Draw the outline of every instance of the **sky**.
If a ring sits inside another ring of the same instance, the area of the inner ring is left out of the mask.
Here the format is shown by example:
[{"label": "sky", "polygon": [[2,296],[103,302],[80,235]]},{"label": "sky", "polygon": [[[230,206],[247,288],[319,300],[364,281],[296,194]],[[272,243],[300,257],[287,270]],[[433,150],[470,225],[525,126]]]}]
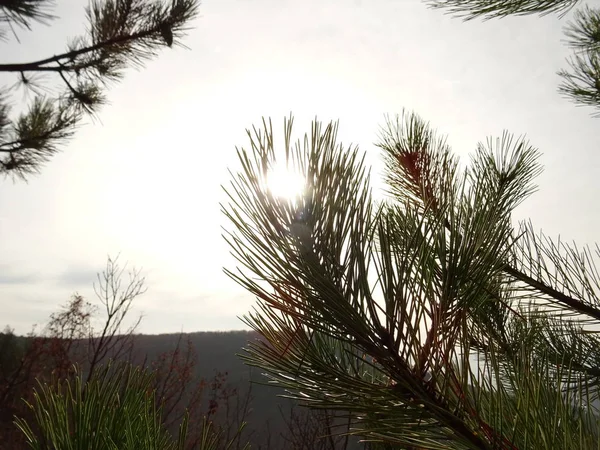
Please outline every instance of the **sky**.
[{"label": "sky", "polygon": [[[26,183],[0,179],[0,326],[9,325],[19,334],[30,332],[34,324],[42,325],[75,291],[94,301],[93,283],[110,255],[143,271],[148,291],[137,299],[131,315],[144,314],[140,333],[245,329],[239,318],[250,310],[255,300],[223,273],[222,267],[236,267],[221,233],[227,224],[218,204],[226,200],[221,187],[229,183],[228,169],[237,169],[235,147],[247,147],[246,128],[259,125],[263,116],[272,118],[276,134],[282,136],[284,116],[294,113],[296,138],[310,131],[310,120],[339,121],[339,139],[346,145],[357,144],[376,174],[381,168],[381,154],[374,144],[385,114],[400,113],[403,108],[418,113],[443,135],[456,153],[466,159],[479,142],[506,131],[525,136],[542,154],[543,174],[536,180],[540,190],[515,211],[515,220],[531,219],[535,228],[566,241],[595,245],[600,218],[597,206],[600,129],[591,109],[578,107],[558,94],[558,70],[565,67],[569,51],[562,41],[562,30],[571,16],[513,17],[497,20],[464,22],[429,8],[420,0],[204,0],[185,42],[189,49],[166,49],[142,70],[128,70],[125,79],[108,92],[109,101],[95,122],[88,121],[40,173]],[[20,43],[3,43],[3,62],[22,62],[63,52],[66,40],[84,31],[84,1],[58,0],[55,14],[61,17],[49,26],[35,26],[31,33],[19,32]],[[15,80],[3,75],[0,86],[9,86]]]}]

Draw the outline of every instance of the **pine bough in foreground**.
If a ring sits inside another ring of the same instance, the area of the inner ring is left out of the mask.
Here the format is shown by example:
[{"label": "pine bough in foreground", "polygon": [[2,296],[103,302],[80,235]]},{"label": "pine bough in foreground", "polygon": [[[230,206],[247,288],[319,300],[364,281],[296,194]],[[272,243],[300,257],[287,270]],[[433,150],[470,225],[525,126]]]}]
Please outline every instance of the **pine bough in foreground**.
[{"label": "pine bough in foreground", "polygon": [[[478,145],[464,171],[446,143],[417,115],[405,113],[383,126],[378,145],[384,155],[387,195],[383,201],[374,201],[369,183],[369,174],[359,150],[336,142],[337,125],[315,123],[302,141],[292,142],[292,119],[285,120],[282,149],[276,150],[271,122],[248,131],[252,150],[238,149],[241,168],[226,191],[231,201],[222,208],[231,225],[225,237],[240,265],[227,273],[258,298],[258,305],[244,320],[263,337],[249,346],[244,356],[247,363],[264,369],[273,383],[307,406],[347,412],[352,422],[352,433],[391,448],[524,449],[586,449],[600,446],[596,413],[600,367],[598,276],[594,263],[599,253],[558,242],[536,233],[529,224],[512,225],[511,212],[535,190],[534,179],[541,171],[538,152],[522,139],[514,139],[507,133]],[[268,174],[283,159],[306,177],[305,190],[294,199],[277,198],[267,183]]]}]

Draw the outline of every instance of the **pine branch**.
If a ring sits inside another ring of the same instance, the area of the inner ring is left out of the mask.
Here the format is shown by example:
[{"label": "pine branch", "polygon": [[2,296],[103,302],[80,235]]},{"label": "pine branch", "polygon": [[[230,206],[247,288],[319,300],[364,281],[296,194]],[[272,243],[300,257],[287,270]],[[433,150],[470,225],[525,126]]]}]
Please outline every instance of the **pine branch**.
[{"label": "pine branch", "polygon": [[159,25],[154,28],[146,30],[130,35],[118,36],[109,40],[51,57],[28,63],[0,64],[0,72],[74,72],[82,69],[82,66],[74,64],[68,64],[52,66],[47,66],[48,64],[59,63],[65,60],[74,60],[79,56],[114,46],[137,41],[160,33],[161,25]]},{"label": "pine branch", "polygon": [[[8,157],[0,162],[0,172],[11,173],[24,178],[29,174],[37,172],[42,164],[58,151],[58,144],[70,138],[74,132],[76,124],[80,119],[80,115],[65,102],[57,102],[53,100],[37,97],[27,113],[21,115],[12,125],[10,130],[0,130],[0,153],[5,153]],[[2,142],[2,138],[6,139],[6,142]]]},{"label": "pine branch", "polygon": [[[520,281],[536,289],[563,304],[582,314],[593,318],[600,321],[600,309],[587,304],[579,299],[569,296],[555,289],[541,281],[535,279],[508,264],[502,266],[502,271]],[[448,230],[453,231],[450,224],[446,219],[445,223]]]},{"label": "pine branch", "polygon": [[[564,69],[559,71],[558,74],[563,80],[559,86],[559,92],[576,103],[582,106],[591,106],[598,110],[600,109],[600,52],[596,51],[588,51],[588,52],[577,54],[568,59],[568,64],[570,67],[570,72]],[[600,117],[600,111],[596,111],[593,116]]]},{"label": "pine branch", "polygon": [[511,15],[524,15],[535,14],[544,15],[552,13],[559,13],[560,17],[568,12],[579,0],[425,0],[425,2],[435,9],[447,9],[448,13],[467,20],[478,18],[488,19],[505,17]]},{"label": "pine branch", "polygon": [[54,0],[0,0],[0,22],[4,22],[9,24],[13,23],[27,29],[31,29],[31,22],[36,21],[45,24],[56,17],[48,12],[53,7]]},{"label": "pine branch", "polygon": [[[69,51],[50,57],[27,63],[0,64],[0,72],[18,72],[25,86],[31,85],[31,73],[54,73],[58,75],[65,87],[65,91],[52,100],[38,94],[27,115],[22,115],[14,124],[8,117],[8,105],[5,97],[0,97],[0,154],[7,156],[0,160],[0,173],[11,174],[24,178],[39,171],[42,164],[58,151],[58,146],[73,134],[78,123],[87,115],[95,115],[105,100],[103,89],[109,81],[119,79],[128,65],[141,66],[144,61],[154,56],[161,46],[173,46],[182,35],[191,20],[197,16],[199,0],[102,0],[93,0],[87,9],[89,24],[87,35],[77,38],[71,43]],[[28,12],[34,15],[35,7],[45,2],[33,0],[12,0],[11,4],[16,5],[21,2],[34,8]]]},{"label": "pine branch", "polygon": [[[318,123],[294,152],[289,147],[289,127],[285,135],[285,151],[302,168],[309,181],[309,201],[298,200],[306,229],[297,230],[297,207],[270,196],[264,178],[275,158],[272,131],[265,126],[265,135],[250,136],[254,157],[244,150],[238,151],[244,171],[232,182],[231,207],[224,210],[236,230],[227,236],[235,256],[247,271],[228,274],[259,299],[256,312],[245,321],[268,340],[251,346],[244,360],[269,372],[272,381],[309,406],[342,410],[357,419],[355,434],[415,448],[542,448],[547,436],[559,436],[575,448],[595,439],[587,435],[588,425],[579,426],[560,390],[560,383],[588,392],[587,378],[594,376],[599,358],[592,338],[572,340],[561,330],[535,320],[534,312],[512,311],[511,304],[520,305],[519,293],[507,286],[522,272],[504,275],[514,240],[509,211],[535,189],[530,180],[540,169],[535,163],[536,153],[522,142],[510,149],[510,139],[503,139],[496,153],[488,148],[475,159],[470,177],[456,175],[453,159],[444,145],[440,156],[429,150],[438,143],[413,116],[410,138],[392,146],[396,185],[391,187],[400,197],[399,203],[372,209],[367,179],[363,177],[362,161],[351,151],[335,147],[335,133],[321,132]],[[491,375],[473,374],[469,350],[484,349],[487,364],[493,364]],[[574,373],[564,372],[555,365],[569,362]],[[369,266],[376,268],[376,282],[368,270]],[[499,310],[482,307],[492,302]]]},{"label": "pine branch", "polygon": [[567,45],[573,49],[583,51],[600,50],[600,10],[586,5],[574,13],[573,20],[568,23],[565,29],[566,41]]},{"label": "pine branch", "polygon": [[[92,44],[57,55],[28,63],[18,63],[0,64],[0,72],[60,71],[78,71],[85,67],[75,63],[76,59],[83,55],[106,49],[111,50],[105,57],[129,51],[128,44],[134,44],[138,47],[160,44],[158,38],[168,46],[172,46],[174,37],[173,32],[183,30],[182,25],[197,16],[198,3],[194,0],[174,0],[170,10],[163,10],[157,9],[161,3],[138,5],[139,0],[107,0],[102,10],[99,4],[94,3],[88,13],[90,15]],[[130,24],[126,26],[106,25],[105,21],[116,20],[107,14],[122,9],[127,9],[122,20],[127,21],[141,20],[145,22]],[[106,39],[98,39],[101,34],[108,33],[101,27],[111,27],[108,32],[111,36]],[[140,31],[129,33],[128,29],[135,25]],[[135,7],[139,9],[134,16]],[[57,64],[52,67],[48,64]],[[149,26],[153,21],[155,25]],[[142,19],[137,19],[138,14]],[[70,62],[65,65],[64,61]]]},{"label": "pine branch", "polygon": [[[448,219],[448,214],[455,210],[454,200],[449,195],[458,183],[456,176],[456,164],[444,139],[437,138],[427,123],[415,115],[402,113],[395,121],[387,120],[378,145],[385,153],[387,169],[386,178],[392,194],[404,199],[419,208],[424,214],[441,217],[447,230],[452,233],[457,233],[457,239],[461,240],[465,238],[455,224]],[[473,182],[482,183],[480,190],[485,197],[480,199],[480,203],[504,210],[511,210],[536,189],[530,182],[541,170],[535,163],[537,152],[521,140],[513,145],[511,137],[505,133],[497,145],[496,154],[505,154],[504,159],[496,161],[491,157],[486,160],[484,146],[479,144],[477,156],[473,162],[474,172],[470,176]],[[581,300],[565,294],[539,280],[534,279],[511,265],[504,262],[499,268],[512,277],[534,288],[576,311],[600,321],[600,309],[585,303]],[[493,140],[488,140],[487,148],[491,156],[493,152]],[[512,159],[501,149],[508,149],[513,147]],[[502,191],[501,197],[493,198],[489,196]],[[525,159],[519,163],[518,155]],[[446,204],[448,212],[441,208]],[[526,164],[532,166],[528,170]]]},{"label": "pine branch", "polygon": [[539,281],[508,265],[505,265],[503,269],[507,274],[522,282],[527,284],[563,304],[582,314],[593,318],[600,321],[600,309],[594,307],[585,303],[578,299],[566,295]]}]

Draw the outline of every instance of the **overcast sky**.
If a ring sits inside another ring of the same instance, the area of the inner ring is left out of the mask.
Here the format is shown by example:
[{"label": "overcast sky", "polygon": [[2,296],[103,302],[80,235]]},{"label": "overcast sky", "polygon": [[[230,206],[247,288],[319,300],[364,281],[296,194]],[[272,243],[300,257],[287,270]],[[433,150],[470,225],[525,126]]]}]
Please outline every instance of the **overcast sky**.
[{"label": "overcast sky", "polygon": [[[562,29],[569,17],[527,17],[465,23],[428,8],[419,0],[203,0],[200,17],[185,42],[190,49],[166,50],[142,71],[130,70],[124,81],[109,91],[110,104],[102,109],[99,121],[82,127],[68,146],[28,183],[0,180],[0,327],[9,324],[19,333],[27,333],[35,322],[40,324],[75,292],[93,298],[92,282],[108,256],[121,252],[121,260],[144,270],[149,291],[137,301],[134,314],[145,313],[140,331],[147,333],[239,329],[244,327],[237,317],[249,311],[254,299],[222,274],[222,267],[234,264],[222,239],[221,227],[226,224],[218,204],[225,199],[220,186],[229,182],[227,167],[236,167],[235,146],[246,146],[245,129],[259,123],[263,115],[273,117],[275,130],[281,135],[284,116],[294,113],[297,136],[310,130],[310,119],[340,120],[340,140],[360,146],[377,172],[381,156],[373,144],[385,113],[400,113],[403,107],[418,113],[444,134],[456,152],[465,157],[487,136],[499,136],[505,128],[516,135],[526,134],[530,142],[542,151],[545,171],[538,181],[541,190],[517,210],[516,219],[529,218],[549,235],[584,244],[595,244],[600,217],[597,206],[600,122],[589,115],[593,110],[578,107],[558,95],[558,72],[570,52],[562,43]],[[84,29],[84,1],[57,0],[56,14],[62,18],[48,27],[35,27],[35,33],[20,33],[21,45],[3,43],[3,62],[19,62],[63,52],[66,40]],[[2,86],[15,81],[3,76]]]}]

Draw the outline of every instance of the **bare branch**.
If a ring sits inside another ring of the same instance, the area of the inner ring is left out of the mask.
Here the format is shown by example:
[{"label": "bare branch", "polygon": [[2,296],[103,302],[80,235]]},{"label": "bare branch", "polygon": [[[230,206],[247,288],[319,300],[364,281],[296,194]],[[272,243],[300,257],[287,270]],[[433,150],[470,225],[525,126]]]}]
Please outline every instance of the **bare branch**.
[{"label": "bare branch", "polygon": [[87,379],[90,379],[98,363],[102,360],[119,345],[121,349],[129,343],[136,328],[141,320],[141,316],[122,336],[118,336],[123,332],[121,326],[132,305],[133,301],[139,296],[146,292],[145,279],[140,276],[140,271],[134,269],[130,271],[128,284],[122,289],[123,275],[127,265],[119,267],[118,256],[114,259],[108,258],[105,271],[97,275],[98,283],[93,285],[96,295],[105,308],[106,316],[104,327],[98,336],[90,336],[89,340],[91,352],[88,356],[90,363]]}]

